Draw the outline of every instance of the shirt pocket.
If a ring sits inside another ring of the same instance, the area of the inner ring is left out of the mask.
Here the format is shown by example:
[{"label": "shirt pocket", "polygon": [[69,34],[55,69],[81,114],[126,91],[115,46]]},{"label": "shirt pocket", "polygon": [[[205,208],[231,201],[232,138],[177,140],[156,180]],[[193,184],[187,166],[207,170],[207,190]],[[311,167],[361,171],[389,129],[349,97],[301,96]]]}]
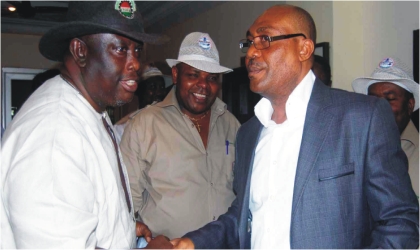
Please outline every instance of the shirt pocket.
[{"label": "shirt pocket", "polygon": [[318,174],[318,178],[320,182],[322,181],[326,181],[335,179],[340,178],[345,176],[354,175],[354,166],[353,162],[348,164],[344,165],[338,167],[324,168],[319,169]]}]

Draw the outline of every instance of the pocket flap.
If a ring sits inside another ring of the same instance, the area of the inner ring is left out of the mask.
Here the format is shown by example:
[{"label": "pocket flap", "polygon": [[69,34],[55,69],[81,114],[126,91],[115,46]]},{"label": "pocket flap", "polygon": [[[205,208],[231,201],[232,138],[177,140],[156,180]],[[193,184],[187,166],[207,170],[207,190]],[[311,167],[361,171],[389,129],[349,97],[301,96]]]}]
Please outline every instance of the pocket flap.
[{"label": "pocket flap", "polygon": [[328,168],[324,169],[320,169],[318,173],[319,181],[322,181],[334,179],[345,176],[354,174],[354,164],[352,163],[349,164],[337,167]]}]

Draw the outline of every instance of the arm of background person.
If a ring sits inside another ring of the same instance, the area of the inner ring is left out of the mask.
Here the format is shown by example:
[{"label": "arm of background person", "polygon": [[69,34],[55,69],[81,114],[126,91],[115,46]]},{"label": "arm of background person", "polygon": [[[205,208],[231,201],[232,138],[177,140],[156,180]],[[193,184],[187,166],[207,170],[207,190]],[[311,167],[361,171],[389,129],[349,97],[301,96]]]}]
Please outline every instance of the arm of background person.
[{"label": "arm of background person", "polygon": [[131,119],[126,126],[124,131],[120,145],[120,149],[122,154],[124,163],[126,167],[129,180],[130,184],[131,193],[133,202],[134,212],[137,218],[139,218],[138,213],[141,209],[143,205],[143,198],[142,194],[144,190],[144,182],[142,173],[146,166],[145,162],[140,158],[141,156],[140,134],[137,132],[142,129],[138,127],[138,123]]},{"label": "arm of background person", "polygon": [[181,238],[171,240],[171,243],[174,244],[174,248],[179,249],[225,249],[230,248],[237,249],[239,248],[238,231],[237,227],[239,210],[237,203],[237,199],[235,199],[230,207],[226,213],[220,216],[216,221],[209,223],[203,227],[197,230],[188,233]]},{"label": "arm of background person", "polygon": [[400,146],[400,138],[394,116],[388,103],[383,99],[378,99],[376,108],[371,119],[368,146],[365,165],[367,179],[365,192],[371,213],[376,225],[371,235],[371,246],[368,248],[417,248],[419,244],[419,205],[415,194],[411,186],[410,178],[407,171],[408,167],[407,159]]}]

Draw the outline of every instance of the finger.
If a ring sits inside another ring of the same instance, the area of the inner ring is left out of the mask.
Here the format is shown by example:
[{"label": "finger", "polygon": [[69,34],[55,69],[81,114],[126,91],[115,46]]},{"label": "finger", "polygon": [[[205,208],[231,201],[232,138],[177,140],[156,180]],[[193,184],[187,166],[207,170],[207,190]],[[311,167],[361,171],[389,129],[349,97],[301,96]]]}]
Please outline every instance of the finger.
[{"label": "finger", "polygon": [[151,240],[152,234],[149,228],[143,223],[137,221],[136,224],[136,235],[139,236],[143,236],[146,240],[148,243]]},{"label": "finger", "polygon": [[179,243],[180,239],[181,238],[175,238],[177,239],[170,240],[170,243],[175,246]]}]

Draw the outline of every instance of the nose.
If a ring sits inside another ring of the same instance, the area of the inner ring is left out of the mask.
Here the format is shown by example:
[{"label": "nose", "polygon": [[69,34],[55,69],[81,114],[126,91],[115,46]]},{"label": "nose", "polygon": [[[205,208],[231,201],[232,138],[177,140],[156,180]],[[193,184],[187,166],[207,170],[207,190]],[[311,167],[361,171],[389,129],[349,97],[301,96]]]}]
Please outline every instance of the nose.
[{"label": "nose", "polygon": [[201,76],[198,78],[198,82],[197,85],[201,88],[206,89],[209,85],[209,83],[207,81],[207,77]]},{"label": "nose", "polygon": [[139,71],[141,65],[140,61],[140,57],[138,57],[136,53],[131,53],[128,55],[127,62],[127,66],[130,71],[135,71],[135,72]]},{"label": "nose", "polygon": [[258,57],[261,55],[261,50],[256,49],[253,43],[248,49],[248,50],[246,54],[246,59],[248,59],[248,60],[253,58]]}]

